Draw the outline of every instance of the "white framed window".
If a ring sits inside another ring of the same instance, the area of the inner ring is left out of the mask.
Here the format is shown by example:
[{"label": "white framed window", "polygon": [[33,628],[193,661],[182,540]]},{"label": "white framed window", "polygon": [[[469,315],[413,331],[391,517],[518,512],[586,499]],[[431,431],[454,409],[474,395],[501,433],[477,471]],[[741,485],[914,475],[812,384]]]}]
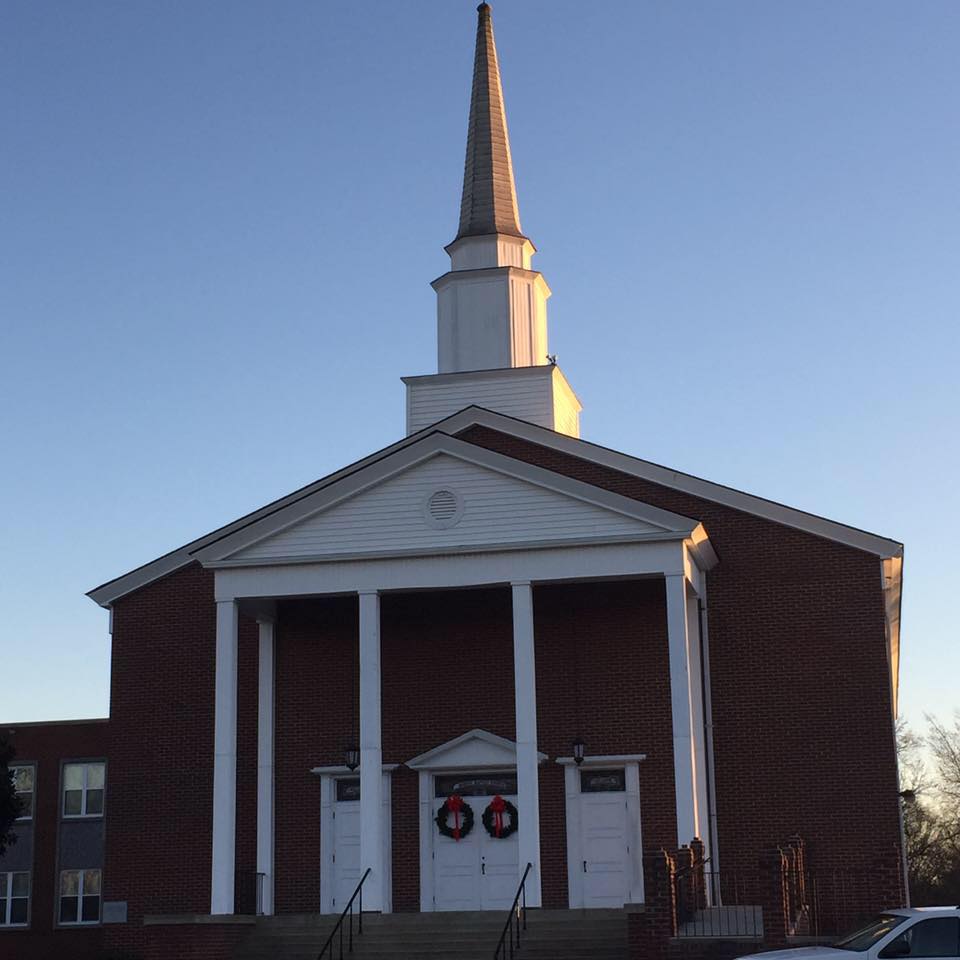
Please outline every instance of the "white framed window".
[{"label": "white framed window", "polygon": [[30,872],[0,872],[0,926],[27,926],[29,921],[30,881]]},{"label": "white framed window", "polygon": [[101,890],[101,871],[97,869],[62,870],[60,877],[59,924],[100,923]]},{"label": "white framed window", "polygon": [[64,817],[85,817],[102,816],[104,808],[105,778],[105,764],[101,762],[86,762],[82,763],[65,763],[63,769],[63,801],[62,808]]},{"label": "white framed window", "polygon": [[33,816],[35,787],[35,769],[33,765],[22,764],[24,765],[11,765],[10,769],[13,779],[15,794],[21,805],[21,811],[18,820],[31,820]]}]

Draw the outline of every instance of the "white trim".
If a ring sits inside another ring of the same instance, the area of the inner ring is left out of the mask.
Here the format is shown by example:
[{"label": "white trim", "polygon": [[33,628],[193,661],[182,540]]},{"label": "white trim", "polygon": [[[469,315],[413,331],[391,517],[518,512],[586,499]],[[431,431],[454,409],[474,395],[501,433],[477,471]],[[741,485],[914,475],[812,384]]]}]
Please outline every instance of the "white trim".
[{"label": "white trim", "polygon": [[[580,766],[589,767],[616,765],[623,765],[642,762],[647,759],[647,754],[619,754],[615,755],[597,755],[585,756]],[[555,761],[558,765],[569,766],[578,766],[575,759],[571,757],[558,757]]]},{"label": "white trim", "polygon": [[572,438],[536,425],[474,406],[468,408],[434,425],[433,429],[456,435],[474,425],[484,426],[643,479],[791,527],[883,557],[901,556],[903,548],[902,543],[757,496],[681,472],[579,439]]},{"label": "white trim", "polygon": [[639,780],[639,763],[646,759],[646,754],[625,754],[621,755],[597,755],[584,758],[579,766],[572,757],[557,758],[556,762],[564,767],[568,889],[568,905],[570,909],[584,908],[583,873],[580,866],[583,860],[580,769],[622,765],[625,771],[628,840],[631,847],[631,869],[630,888],[625,903],[643,903],[645,899],[643,865],[642,825]]},{"label": "white trim", "polygon": [[101,606],[108,607],[115,600],[191,563],[197,551],[330,486],[353,473],[413,444],[433,433],[457,434],[477,424],[634,476],[797,529],[886,558],[902,556],[903,547],[901,543],[719,484],[676,471],[644,460],[471,405],[452,416],[370,455],[208,534],[89,591],[87,595]]},{"label": "white trim", "polygon": [[[334,810],[336,803],[336,781],[342,779],[356,779],[359,775],[359,769],[351,771],[344,765],[311,768],[310,772],[319,775],[321,780],[320,843],[321,854],[320,873],[320,914],[339,914],[343,907],[334,904],[334,872],[331,852],[334,846]],[[382,913],[392,912],[392,772],[397,768],[398,764],[382,764],[382,773],[384,864],[384,895]]]},{"label": "white trim", "polygon": [[[447,759],[437,763],[437,758],[442,758],[454,751],[459,745],[474,741],[481,741],[513,754],[513,760],[508,764],[511,768],[515,767],[517,747],[515,742],[478,728],[474,728],[409,760],[404,765],[413,770],[427,770],[431,772],[455,772],[460,769],[481,770],[503,769],[503,763],[499,761],[489,765],[472,760],[464,765],[452,763]],[[537,753],[538,763],[548,760],[547,754]]]},{"label": "white trim", "polygon": [[361,819],[360,858],[361,873],[368,868],[372,871],[364,887],[365,908],[372,911],[384,910],[386,898],[385,866],[383,845],[385,832],[383,806],[380,605],[378,592],[372,591],[359,591],[360,754],[360,776],[361,784],[360,815]]},{"label": "white trim", "polygon": [[238,606],[235,600],[221,600],[217,602],[216,619],[215,692],[214,770],[212,816],[211,915],[232,915],[234,910],[236,808],[237,728],[238,624]]},{"label": "white trim", "polygon": [[[62,762],[60,810],[62,819],[71,821],[82,820],[101,819],[105,815],[106,801],[106,760],[66,760]],[[72,814],[66,812],[66,772],[69,767],[78,767],[82,769],[81,808],[79,813]],[[102,794],[100,811],[91,813],[87,811],[88,801],[88,794],[91,789],[100,790]],[[103,787],[99,788],[89,786],[90,767],[98,766],[103,768]]]},{"label": "white trim", "polygon": [[419,842],[420,878],[420,911],[424,913],[433,912],[435,908],[435,890],[433,860],[433,782],[434,774],[430,769],[420,767],[418,771]]},{"label": "white trim", "polygon": [[[6,893],[0,900],[0,930],[9,929],[25,929],[30,927],[32,907],[32,874],[30,870],[0,870],[0,877],[6,877]],[[27,899],[27,917],[25,921],[16,923],[12,922],[12,903],[14,899]],[[13,896],[13,876],[25,874],[27,878],[27,898]]]},{"label": "white trim", "polygon": [[682,534],[690,538],[700,525],[697,521],[503,455],[440,433],[434,433],[421,438],[411,445],[345,477],[326,488],[255,521],[210,545],[194,551],[194,556],[205,565],[220,563],[266,539],[294,526],[441,454],[481,467],[659,528],[666,533]]},{"label": "white trim", "polygon": [[205,563],[205,568],[216,570],[222,569],[276,566],[293,566],[301,564],[337,564],[349,561],[387,560],[426,557],[471,555],[480,556],[492,553],[519,552],[532,550],[583,547],[601,547],[614,544],[684,543],[688,548],[691,541],[684,538],[684,533],[662,532],[638,533],[598,537],[573,537],[473,545],[467,544],[437,545],[429,547],[355,552],[330,553],[319,556],[273,556],[266,558],[231,558]]},{"label": "white trim", "polygon": [[697,770],[694,729],[694,698],[696,691],[693,686],[690,653],[689,619],[687,607],[687,579],[682,575],[667,575],[666,579],[666,595],[675,785],[678,847],[700,836],[698,812]]},{"label": "white trim", "polygon": [[275,881],[274,858],[275,827],[274,816],[274,736],[275,714],[275,622],[271,619],[265,618],[258,621],[259,647],[257,753],[258,757],[257,786],[257,872],[264,875],[261,908],[263,915],[272,915],[274,911],[274,895]]},{"label": "white trim", "polygon": [[515,708],[516,728],[516,765],[518,789],[517,799],[518,811],[523,827],[518,833],[518,882],[529,862],[532,866],[526,886],[527,905],[533,907],[541,907],[541,875],[539,777],[538,767],[535,650],[533,597],[531,582],[525,581],[511,584],[512,594]]},{"label": "white trim", "polygon": [[[75,867],[60,870],[58,877],[56,908],[56,920],[55,927],[93,926],[101,923],[103,900],[103,872],[101,867],[94,867],[80,868]],[[64,921],[60,919],[63,896],[62,887],[64,874],[74,873],[78,874],[77,913],[77,920]],[[86,872],[95,872],[99,875],[98,910],[97,920],[82,920],[85,876]]]},{"label": "white trim", "polygon": [[704,701],[706,766],[709,782],[708,797],[709,807],[706,814],[708,818],[707,831],[709,838],[709,854],[711,858],[711,870],[718,874],[721,870],[717,802],[716,774],[713,727],[712,684],[710,665],[709,619],[706,578],[704,578],[704,590],[699,598],[698,611],[702,606],[701,619],[702,661]]},{"label": "white trim", "polygon": [[521,580],[533,582],[628,578],[683,573],[682,543],[659,541],[645,544],[615,544],[492,553],[344,561],[340,563],[320,563],[217,569],[215,575],[215,597],[220,600],[242,597],[261,597],[306,596],[324,594],[350,594],[366,589],[396,590],[439,589],[506,584]]}]

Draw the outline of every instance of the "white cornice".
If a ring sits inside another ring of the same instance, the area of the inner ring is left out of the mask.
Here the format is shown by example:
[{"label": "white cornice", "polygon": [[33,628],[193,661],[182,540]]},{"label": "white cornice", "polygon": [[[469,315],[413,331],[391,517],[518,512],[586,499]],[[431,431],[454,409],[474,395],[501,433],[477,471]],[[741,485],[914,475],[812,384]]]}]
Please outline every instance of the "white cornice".
[{"label": "white cornice", "polygon": [[[902,556],[903,547],[901,543],[719,484],[676,471],[647,461],[474,406],[465,409],[290,494],[206,535],[91,590],[87,596],[107,608],[112,602],[193,562],[198,551],[336,483],[340,480],[438,431],[453,436],[475,425],[482,426],[634,476],[797,529],[885,558]],[[508,377],[513,371],[503,371]]]},{"label": "white cornice", "polygon": [[882,557],[901,556],[903,549],[902,543],[757,496],[687,474],[579,439],[574,438],[501,414],[477,407],[470,407],[434,425],[434,429],[456,435],[473,426],[482,426],[637,477],[797,529]]}]

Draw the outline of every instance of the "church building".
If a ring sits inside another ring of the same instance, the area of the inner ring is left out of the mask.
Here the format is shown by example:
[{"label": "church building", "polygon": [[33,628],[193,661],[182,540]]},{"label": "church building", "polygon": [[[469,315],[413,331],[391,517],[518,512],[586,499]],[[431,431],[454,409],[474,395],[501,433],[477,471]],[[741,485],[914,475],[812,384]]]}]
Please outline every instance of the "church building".
[{"label": "church building", "polygon": [[[527,907],[628,909],[646,900],[650,856],[693,846],[711,874],[750,874],[766,852],[802,837],[810,872],[859,871],[875,881],[849,894],[864,911],[902,902],[902,841],[895,747],[902,550],[901,543],[591,443],[580,435],[581,400],[550,354],[547,308],[550,291],[521,223],[490,6],[480,5],[459,226],[446,250],[450,268],[432,283],[437,297],[437,373],[405,377],[406,433],[397,442],[89,592],[111,619],[112,670],[109,720],[90,732],[98,746],[63,746],[48,778],[61,841],[33,850],[21,945],[36,931],[90,924],[107,945],[132,951],[162,918],[341,913],[363,877],[363,910],[384,913],[494,911],[506,916],[524,874]],[[64,827],[78,819],[100,823],[95,863],[65,863]],[[23,725],[15,762],[33,770],[32,733]],[[31,955],[9,951],[13,930],[0,928],[0,957]]]}]

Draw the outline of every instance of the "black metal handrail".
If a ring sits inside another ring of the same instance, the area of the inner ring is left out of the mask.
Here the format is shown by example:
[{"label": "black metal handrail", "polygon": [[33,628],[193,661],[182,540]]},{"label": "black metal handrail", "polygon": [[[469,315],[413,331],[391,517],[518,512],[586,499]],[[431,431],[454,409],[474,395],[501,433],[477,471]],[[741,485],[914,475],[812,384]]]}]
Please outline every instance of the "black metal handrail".
[{"label": "black metal handrail", "polygon": [[353,951],[354,926],[353,919],[353,904],[359,895],[358,914],[358,935],[363,933],[363,907],[362,890],[364,882],[371,871],[371,868],[367,868],[361,877],[350,899],[341,914],[339,919],[330,934],[326,942],[318,955],[317,960],[322,960],[329,948],[329,955],[332,960],[334,953],[334,942],[339,932],[339,956],[338,960],[342,960],[344,953],[344,936],[343,932],[344,920],[349,916],[348,953]]},{"label": "black metal handrail", "polygon": [[526,931],[526,911],[525,882],[533,864],[528,862],[525,869],[494,954],[494,960],[504,960],[508,957],[506,943],[509,943],[509,958],[513,959],[515,947],[519,949],[521,942],[521,930]]}]

